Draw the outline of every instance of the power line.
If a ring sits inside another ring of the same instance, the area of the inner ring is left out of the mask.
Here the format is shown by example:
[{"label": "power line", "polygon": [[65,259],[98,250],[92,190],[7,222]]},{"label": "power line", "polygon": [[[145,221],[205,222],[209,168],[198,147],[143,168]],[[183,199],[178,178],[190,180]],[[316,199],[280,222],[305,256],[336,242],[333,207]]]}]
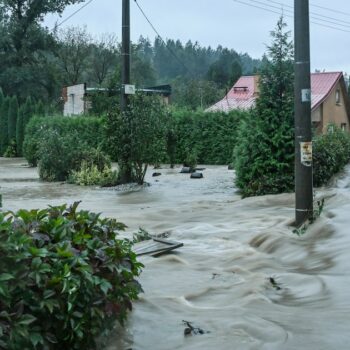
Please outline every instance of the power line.
[{"label": "power line", "polygon": [[[327,16],[314,12],[310,12],[310,18],[313,18],[317,20],[327,19],[323,21],[338,25],[342,25],[346,27],[350,27],[350,23],[349,21],[345,21],[338,18]],[[268,0],[268,2],[277,4],[283,7],[287,7],[293,9],[294,9],[294,7],[290,5],[286,4],[276,1],[272,0]],[[321,17],[321,19],[317,18],[315,17]],[[345,24],[336,23],[339,22],[343,23]],[[289,11],[291,10],[286,10]],[[327,21],[330,20],[332,21]],[[332,22],[335,21],[337,22]]]},{"label": "power line", "polygon": [[[255,5],[238,0],[231,0],[233,1],[244,5],[263,10],[268,12],[277,14],[281,15],[283,9],[280,9],[282,10],[278,12],[274,10],[271,10],[272,5],[269,5],[264,3],[263,6],[267,6],[271,8],[268,8]],[[350,30],[346,30],[341,28],[325,24],[317,22],[314,21],[317,20],[321,21],[321,19],[314,18],[314,20],[312,21],[310,21],[310,23],[327,28],[328,28],[344,32],[350,33]],[[284,15],[285,17],[294,18],[294,16],[290,15]],[[249,0],[251,1],[258,2],[254,0],[253,0]],[[339,24],[334,24],[340,26],[342,26]],[[273,8],[278,8],[274,6],[273,6]]]},{"label": "power line", "polygon": [[59,23],[55,25],[54,29],[56,29],[73,17],[94,1],[95,0],[89,0],[89,1],[79,8],[69,16]]},{"label": "power line", "polygon": [[162,42],[176,60],[184,67],[186,71],[192,75],[194,75],[187,67],[179,58],[171,48],[169,47],[168,46],[165,41],[159,33],[146,14],[139,4],[137,0],[134,0],[135,3],[139,9],[142,14],[150,25],[153,30],[161,40]]},{"label": "power line", "polygon": [[311,6],[314,7],[318,8],[332,12],[344,15],[345,16],[350,16],[350,13],[348,13],[341,11],[337,10],[322,6],[318,5],[313,5],[315,4],[311,3]]}]

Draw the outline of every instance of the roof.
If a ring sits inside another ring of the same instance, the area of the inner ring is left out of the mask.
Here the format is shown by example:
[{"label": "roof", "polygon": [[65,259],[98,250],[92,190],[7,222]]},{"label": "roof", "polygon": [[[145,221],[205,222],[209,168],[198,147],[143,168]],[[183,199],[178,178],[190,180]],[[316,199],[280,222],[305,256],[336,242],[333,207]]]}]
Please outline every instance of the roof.
[{"label": "roof", "polygon": [[242,76],[235,84],[232,88],[223,99],[214,105],[207,109],[208,112],[221,111],[228,112],[233,109],[241,109],[246,110],[251,108],[255,105],[256,93],[256,83],[255,85],[256,76]]},{"label": "roof", "polygon": [[[242,76],[223,99],[207,109],[208,112],[221,111],[228,112],[233,109],[239,109],[246,110],[255,106],[255,102],[258,91],[257,84],[256,83],[258,76]],[[312,99],[311,106],[312,110],[316,109],[331,93],[334,87],[339,81],[343,75],[342,72],[325,72],[321,73],[311,73],[311,91]]]},{"label": "roof", "polygon": [[316,109],[320,104],[324,102],[331,93],[333,89],[338,82],[342,76],[342,72],[325,72],[321,73],[311,73],[311,93],[312,97],[311,106],[312,110]]}]

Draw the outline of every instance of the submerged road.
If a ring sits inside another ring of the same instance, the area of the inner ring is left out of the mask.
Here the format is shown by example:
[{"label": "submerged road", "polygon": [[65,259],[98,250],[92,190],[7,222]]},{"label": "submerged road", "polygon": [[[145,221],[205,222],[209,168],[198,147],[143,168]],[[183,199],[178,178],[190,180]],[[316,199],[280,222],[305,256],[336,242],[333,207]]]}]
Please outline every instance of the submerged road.
[{"label": "submerged road", "polygon": [[[115,217],[129,226],[125,235],[129,236],[141,226],[151,233],[171,232],[171,238],[183,242],[185,246],[174,253],[157,258],[141,257],[145,267],[140,279],[144,291],[130,316],[126,331],[116,331],[111,335],[107,349],[160,350],[187,349],[200,350],[291,349],[340,350],[349,348],[350,332],[350,234],[350,168],[331,186],[317,191],[317,197],[325,199],[325,206],[320,218],[302,237],[297,237],[289,226],[294,217],[294,196],[290,194],[257,197],[241,200],[233,185],[234,172],[224,167],[206,167],[203,180],[191,180],[188,175],[179,174],[179,169],[161,169],[162,176],[152,179],[150,171],[146,179],[152,186],[124,191],[109,190],[92,187],[85,188],[61,183],[44,183],[39,181],[36,169],[24,167],[24,159],[11,160],[0,158],[0,191],[3,195],[4,209],[36,208],[82,200],[81,208],[101,212],[106,216]],[[185,337],[183,320],[191,322],[208,333]]]}]

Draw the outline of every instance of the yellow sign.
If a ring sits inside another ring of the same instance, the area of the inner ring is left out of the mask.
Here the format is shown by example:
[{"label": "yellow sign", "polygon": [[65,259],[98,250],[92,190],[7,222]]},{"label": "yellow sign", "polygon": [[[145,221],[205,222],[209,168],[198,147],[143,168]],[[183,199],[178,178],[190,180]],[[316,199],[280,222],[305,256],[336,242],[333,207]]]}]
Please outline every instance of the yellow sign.
[{"label": "yellow sign", "polygon": [[306,166],[310,167],[312,164],[312,142],[300,142],[301,159],[301,163],[305,166]]}]

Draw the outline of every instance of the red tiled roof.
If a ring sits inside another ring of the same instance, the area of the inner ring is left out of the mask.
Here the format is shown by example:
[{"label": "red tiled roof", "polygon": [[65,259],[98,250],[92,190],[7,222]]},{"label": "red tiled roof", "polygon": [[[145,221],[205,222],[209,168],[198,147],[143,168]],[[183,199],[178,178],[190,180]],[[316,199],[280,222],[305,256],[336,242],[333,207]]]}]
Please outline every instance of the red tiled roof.
[{"label": "red tiled roof", "polygon": [[[257,94],[255,81],[256,77],[252,76],[242,76],[223,99],[207,109],[208,112],[221,111],[228,112],[233,109],[239,109],[246,110],[254,107]],[[343,74],[340,72],[326,72],[322,73],[311,73],[311,87],[312,99],[311,106],[312,110],[316,109],[329,95],[334,87],[340,79]]]},{"label": "red tiled roof", "polygon": [[311,73],[311,93],[312,97],[311,106],[312,110],[317,108],[329,95],[334,87],[340,79],[343,73],[340,72],[326,72],[322,73]]},{"label": "red tiled roof", "polygon": [[235,84],[225,97],[220,101],[206,110],[209,112],[220,111],[228,112],[233,109],[241,109],[245,110],[249,109],[255,105],[255,76],[242,76]]}]

